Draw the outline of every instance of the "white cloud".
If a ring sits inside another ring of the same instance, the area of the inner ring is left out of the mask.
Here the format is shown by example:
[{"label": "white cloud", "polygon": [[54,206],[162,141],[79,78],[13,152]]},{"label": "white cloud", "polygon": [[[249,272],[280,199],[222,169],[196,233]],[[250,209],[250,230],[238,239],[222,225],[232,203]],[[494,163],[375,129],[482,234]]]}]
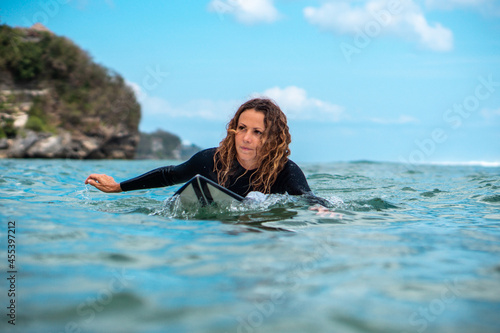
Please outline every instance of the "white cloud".
[{"label": "white cloud", "polygon": [[147,118],[150,116],[163,116],[181,118],[199,118],[208,120],[223,121],[228,121],[241,103],[237,101],[215,101],[204,99],[193,100],[183,104],[175,106],[165,99],[160,97],[148,95],[140,85],[136,83],[127,81],[127,84],[132,88],[136,95],[138,101],[141,105],[142,109],[142,117]]},{"label": "white cloud", "polygon": [[307,20],[312,24],[317,25],[326,30],[332,30],[341,34],[357,33],[359,27],[366,23],[368,21],[373,19],[366,7],[364,8],[360,7],[354,8],[347,2],[341,1],[339,2],[328,2],[323,4],[320,8],[308,7],[304,8],[304,14]]},{"label": "white cloud", "polygon": [[143,91],[140,85],[134,82],[125,80],[126,85],[128,85],[133,91],[134,92],[137,99],[140,103],[140,100],[146,97],[146,93],[144,92]]},{"label": "white cloud", "polygon": [[390,34],[418,42],[422,47],[437,51],[450,51],[453,47],[453,35],[451,31],[438,23],[432,25],[426,19],[421,9],[414,0],[402,0],[398,1],[376,0],[365,1],[360,5],[346,0],[342,1],[329,1],[318,7],[306,7],[303,14],[311,24],[316,25],[325,30],[332,31],[339,34],[346,34],[357,35],[363,33],[373,39],[385,34]]},{"label": "white cloud", "polygon": [[[127,81],[127,83],[134,91],[138,101],[141,105],[143,119],[147,120],[150,117],[164,116],[178,118],[195,118],[216,121],[228,122],[244,100],[217,100],[199,99],[190,101],[181,105],[174,105],[165,99],[160,97],[148,95],[137,83]],[[261,97],[265,97],[273,99],[285,113],[289,119],[305,119],[325,121],[338,121],[342,118],[344,111],[343,107],[315,98],[309,97],[304,89],[294,86],[289,86],[284,88],[276,87],[268,89],[261,93],[252,93],[249,98]]]},{"label": "white cloud", "polygon": [[279,13],[275,7],[272,0],[211,0],[208,6],[208,9],[221,15],[228,14],[234,15],[237,21],[245,24],[266,23],[271,23],[279,19]]},{"label": "white cloud", "polygon": [[284,88],[274,87],[266,90],[262,93],[256,93],[251,96],[254,97],[259,97],[259,96],[271,98],[277,103],[289,119],[304,119],[326,121],[339,121],[343,114],[345,108],[331,103],[307,96],[307,92],[303,89],[295,86],[289,86]]},{"label": "white cloud", "polygon": [[[174,105],[165,99],[160,97],[148,95],[137,83],[127,81],[126,83],[133,89],[142,108],[142,118],[145,123],[151,123],[152,119],[157,119],[163,117],[170,118],[199,119],[227,123],[245,100],[219,100],[197,99],[178,105]],[[276,86],[259,93],[253,93],[248,98],[264,97],[274,100],[280,107],[290,120],[311,120],[332,122],[350,119],[345,113],[345,108],[341,106],[309,96],[305,89],[295,86],[288,86],[284,88]],[[396,124],[413,124],[421,122],[416,118],[409,115],[400,115],[396,118],[381,118],[377,117],[365,118],[365,121],[383,125]],[[492,119],[500,116],[500,109],[496,110],[483,109],[482,114],[485,119]]]}]

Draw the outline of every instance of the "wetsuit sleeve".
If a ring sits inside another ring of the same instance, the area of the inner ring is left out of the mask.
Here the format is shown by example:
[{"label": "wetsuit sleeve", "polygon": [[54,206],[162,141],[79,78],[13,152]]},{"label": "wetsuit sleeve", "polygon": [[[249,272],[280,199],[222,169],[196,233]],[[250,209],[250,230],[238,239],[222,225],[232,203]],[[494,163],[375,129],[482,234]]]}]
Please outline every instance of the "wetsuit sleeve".
[{"label": "wetsuit sleeve", "polygon": [[331,204],[325,199],[316,196],[311,190],[309,186],[306,178],[303,172],[298,165],[293,162],[289,160],[282,173],[279,178],[277,182],[278,187],[274,193],[287,193],[291,195],[301,195],[307,200],[309,204],[314,205],[318,204],[327,207],[331,207]]},{"label": "wetsuit sleeve", "polygon": [[212,150],[204,150],[194,155],[187,161],[179,165],[162,167],[152,170],[137,177],[121,182],[120,186],[123,191],[129,191],[143,189],[155,188],[169,186],[185,182],[192,178],[197,174],[207,175],[213,167],[213,154]]},{"label": "wetsuit sleeve", "polygon": [[172,170],[175,166],[165,166],[167,167],[162,167],[152,170],[137,177],[121,182],[120,186],[123,191],[129,191],[143,189],[155,188],[169,186],[176,184],[174,177],[172,177]]},{"label": "wetsuit sleeve", "polygon": [[297,164],[289,160],[286,164],[284,168],[280,173],[275,183],[272,187],[271,192],[274,193],[287,193],[291,195],[302,195],[311,191],[304,174]]},{"label": "wetsuit sleeve", "polygon": [[331,208],[333,207],[332,204],[325,199],[317,196],[311,191],[309,192],[304,194],[304,198],[307,200],[310,205],[316,205],[318,204],[327,208]]}]

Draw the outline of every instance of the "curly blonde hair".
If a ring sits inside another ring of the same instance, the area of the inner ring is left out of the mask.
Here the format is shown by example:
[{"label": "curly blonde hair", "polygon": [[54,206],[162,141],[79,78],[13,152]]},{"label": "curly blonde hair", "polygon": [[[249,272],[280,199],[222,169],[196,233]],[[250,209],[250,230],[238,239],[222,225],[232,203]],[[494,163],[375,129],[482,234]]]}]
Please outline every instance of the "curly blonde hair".
[{"label": "curly blonde hair", "polygon": [[285,114],[282,111],[272,100],[264,98],[256,98],[248,101],[241,105],[227,126],[227,135],[221,142],[214,155],[214,170],[217,174],[219,184],[227,187],[231,173],[234,168],[236,161],[236,154],[235,137],[240,116],[244,111],[253,109],[264,114],[264,120],[265,130],[262,139],[262,146],[259,150],[258,155],[258,168],[254,171],[250,177],[251,187],[252,191],[257,191],[268,194],[271,190],[272,186],[288,160],[290,153],[289,145],[291,142],[291,137]]}]

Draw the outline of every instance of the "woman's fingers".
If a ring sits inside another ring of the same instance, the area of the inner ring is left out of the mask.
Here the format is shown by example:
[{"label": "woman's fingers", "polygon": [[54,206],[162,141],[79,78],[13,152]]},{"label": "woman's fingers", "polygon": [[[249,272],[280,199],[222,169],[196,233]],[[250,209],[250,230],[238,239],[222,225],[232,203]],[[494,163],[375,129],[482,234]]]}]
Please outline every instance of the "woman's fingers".
[{"label": "woman's fingers", "polygon": [[107,175],[96,174],[93,174],[89,175],[85,181],[85,184],[89,184],[91,180],[96,182],[100,181],[98,179],[102,177],[100,176],[105,176]]},{"label": "woman's fingers", "polygon": [[104,192],[109,193],[113,193],[120,192],[122,191],[120,185],[113,178],[113,177],[103,174],[90,174],[85,181],[85,184],[89,184]]},{"label": "woman's fingers", "polygon": [[343,215],[339,213],[333,211],[325,207],[317,205],[314,206],[309,208],[309,209],[313,211],[317,211],[316,215],[324,217],[330,217],[340,219],[344,218],[343,217]]}]

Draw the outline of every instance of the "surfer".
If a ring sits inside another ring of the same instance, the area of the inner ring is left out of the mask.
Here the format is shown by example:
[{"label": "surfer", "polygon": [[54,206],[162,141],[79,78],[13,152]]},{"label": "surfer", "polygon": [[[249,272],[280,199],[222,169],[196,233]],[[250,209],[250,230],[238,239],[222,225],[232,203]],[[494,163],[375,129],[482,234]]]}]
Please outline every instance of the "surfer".
[{"label": "surfer", "polygon": [[194,155],[187,161],[181,164],[157,168],[139,176],[119,183],[109,176],[104,174],[92,174],[85,180],[85,184],[89,184],[106,193],[118,193],[118,192],[169,186],[186,182],[197,174],[203,175],[230,190],[244,197],[251,191],[256,191],[267,194],[275,193],[306,196],[310,202],[324,206],[329,206],[327,201],[313,195],[305,177],[298,165],[289,159],[291,137],[286,117],[278,105],[269,99],[257,98],[248,101],[241,105],[227,126],[227,135],[220,143],[219,147],[207,149],[199,152]]}]

